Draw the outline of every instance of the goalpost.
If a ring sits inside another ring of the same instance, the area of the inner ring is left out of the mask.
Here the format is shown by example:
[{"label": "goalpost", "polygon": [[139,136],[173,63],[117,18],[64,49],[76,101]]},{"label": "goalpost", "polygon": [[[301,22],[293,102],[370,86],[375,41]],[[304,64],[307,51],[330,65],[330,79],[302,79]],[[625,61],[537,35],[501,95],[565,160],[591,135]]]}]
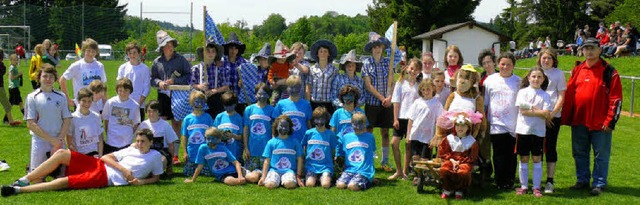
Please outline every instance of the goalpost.
[{"label": "goalpost", "polygon": [[[30,26],[11,25],[10,25],[8,26],[0,26],[0,29],[5,28],[19,28],[27,31],[27,35],[28,37],[25,42],[27,46],[25,49],[26,50],[32,49],[31,48],[30,41],[31,37],[30,30]],[[0,34],[0,36],[3,35],[7,35],[7,43],[9,43],[9,34]]]}]

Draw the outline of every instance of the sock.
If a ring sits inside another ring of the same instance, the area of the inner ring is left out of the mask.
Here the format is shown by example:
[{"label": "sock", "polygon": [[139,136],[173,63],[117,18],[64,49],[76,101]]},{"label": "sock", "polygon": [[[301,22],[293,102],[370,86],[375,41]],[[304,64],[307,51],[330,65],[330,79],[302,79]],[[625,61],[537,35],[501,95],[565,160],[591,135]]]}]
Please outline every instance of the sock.
[{"label": "sock", "polygon": [[24,176],[22,177],[19,179],[18,179],[20,182],[27,183],[27,184],[31,182],[28,180],[26,176]]},{"label": "sock", "polygon": [[521,162],[520,164],[519,173],[519,177],[521,185],[521,189],[522,188],[526,189],[528,186],[528,163],[525,163]]},{"label": "sock", "polygon": [[382,162],[387,163],[388,163],[389,151],[389,147],[383,147],[382,150]]},{"label": "sock", "polygon": [[533,163],[533,189],[540,189],[542,174],[543,173],[542,166],[542,162],[536,162],[538,163]]},{"label": "sock", "polygon": [[15,193],[20,193],[21,191],[21,187],[16,186],[14,187],[13,187],[15,191]]},{"label": "sock", "polygon": [[555,184],[554,183],[554,178],[548,177],[547,179],[547,183]]}]

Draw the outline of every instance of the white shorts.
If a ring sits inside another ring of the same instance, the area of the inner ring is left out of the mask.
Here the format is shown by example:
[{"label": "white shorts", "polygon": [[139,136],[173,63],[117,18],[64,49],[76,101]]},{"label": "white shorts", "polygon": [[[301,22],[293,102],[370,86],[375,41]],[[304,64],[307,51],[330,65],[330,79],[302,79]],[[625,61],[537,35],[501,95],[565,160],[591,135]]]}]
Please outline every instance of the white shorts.
[{"label": "white shorts", "polygon": [[42,140],[38,137],[32,135],[32,139],[31,143],[32,143],[30,155],[30,165],[29,172],[33,171],[35,169],[47,159],[46,153],[51,151],[52,147],[50,143],[46,141]]},{"label": "white shorts", "polygon": [[296,177],[294,172],[288,172],[284,174],[280,175],[280,174],[274,171],[269,171],[267,174],[265,181],[265,184],[268,183],[272,182],[278,185],[283,185],[288,182],[292,182],[297,184],[297,182]]}]

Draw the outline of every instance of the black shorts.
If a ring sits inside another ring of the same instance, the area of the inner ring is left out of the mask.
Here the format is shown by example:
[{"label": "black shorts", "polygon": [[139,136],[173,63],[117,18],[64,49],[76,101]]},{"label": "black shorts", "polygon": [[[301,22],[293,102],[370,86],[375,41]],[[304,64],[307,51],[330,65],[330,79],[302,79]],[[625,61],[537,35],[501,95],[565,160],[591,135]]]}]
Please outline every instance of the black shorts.
[{"label": "black shorts", "polygon": [[399,123],[399,129],[395,129],[394,127],[393,136],[395,137],[399,137],[401,138],[406,137],[408,123],[408,119],[398,119]]},{"label": "black shorts", "polygon": [[121,150],[126,148],[130,146],[131,145],[127,145],[122,147],[115,147],[110,145],[106,143],[104,143],[103,148],[103,155],[105,155]]},{"label": "black shorts", "polygon": [[386,108],[382,106],[375,106],[365,105],[365,111],[367,119],[369,122],[369,127],[390,128],[392,128],[393,122],[393,109],[392,107]]},{"label": "black shorts", "polygon": [[413,156],[417,155],[421,157],[419,158],[426,158],[431,159],[432,155],[432,151],[430,147],[429,148],[429,144],[421,142],[417,140],[410,140],[411,147],[411,151]]},{"label": "black shorts", "polygon": [[167,121],[168,120],[173,120],[174,117],[172,112],[171,105],[171,98],[165,94],[158,92],[158,94],[157,98],[159,102],[160,107],[159,114],[161,117],[165,117]]},{"label": "black shorts", "polygon": [[209,109],[204,112],[207,112],[210,116],[214,117],[218,115],[220,113],[224,111],[224,109],[221,98],[222,94],[223,93],[217,93],[213,95],[212,95],[207,98],[207,104]]},{"label": "black shorts", "polygon": [[11,105],[18,105],[23,102],[22,100],[20,91],[18,87],[14,88],[10,88],[8,89],[9,93],[9,101]]},{"label": "black shorts", "polygon": [[523,156],[531,155],[536,156],[541,156],[543,152],[544,137],[540,137],[535,135],[523,135],[517,134],[516,141],[516,154]]},{"label": "black shorts", "polygon": [[236,172],[232,173],[230,173],[224,174],[219,177],[216,177],[218,181],[223,182],[224,182],[224,179],[228,177],[238,178],[236,177],[238,177],[238,173]]},{"label": "black shorts", "polygon": [[156,149],[158,148],[150,148],[157,151],[161,154],[161,155],[165,157],[166,161],[166,166],[168,167],[172,162],[172,153],[169,152],[168,148]]}]

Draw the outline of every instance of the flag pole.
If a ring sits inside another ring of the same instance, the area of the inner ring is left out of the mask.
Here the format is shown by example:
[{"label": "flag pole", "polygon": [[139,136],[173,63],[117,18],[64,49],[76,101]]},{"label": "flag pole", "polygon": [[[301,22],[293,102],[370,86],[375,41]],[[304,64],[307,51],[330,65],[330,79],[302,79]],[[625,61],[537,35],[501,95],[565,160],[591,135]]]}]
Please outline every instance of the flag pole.
[{"label": "flag pole", "polygon": [[393,95],[395,79],[394,70],[395,50],[396,44],[397,22],[398,21],[394,20],[393,27],[393,34],[390,52],[390,58],[388,76],[388,80],[387,97],[389,97]]},{"label": "flag pole", "polygon": [[[206,52],[207,39],[206,34],[206,28],[207,30],[206,23],[206,18],[207,14],[206,5],[203,5],[203,41],[204,39],[203,43],[204,45],[202,51],[202,60],[203,64],[201,74],[201,78],[202,84],[208,83],[208,79],[207,66],[205,61],[204,60],[204,56]],[[216,53],[216,55],[220,55],[218,54]]]}]

